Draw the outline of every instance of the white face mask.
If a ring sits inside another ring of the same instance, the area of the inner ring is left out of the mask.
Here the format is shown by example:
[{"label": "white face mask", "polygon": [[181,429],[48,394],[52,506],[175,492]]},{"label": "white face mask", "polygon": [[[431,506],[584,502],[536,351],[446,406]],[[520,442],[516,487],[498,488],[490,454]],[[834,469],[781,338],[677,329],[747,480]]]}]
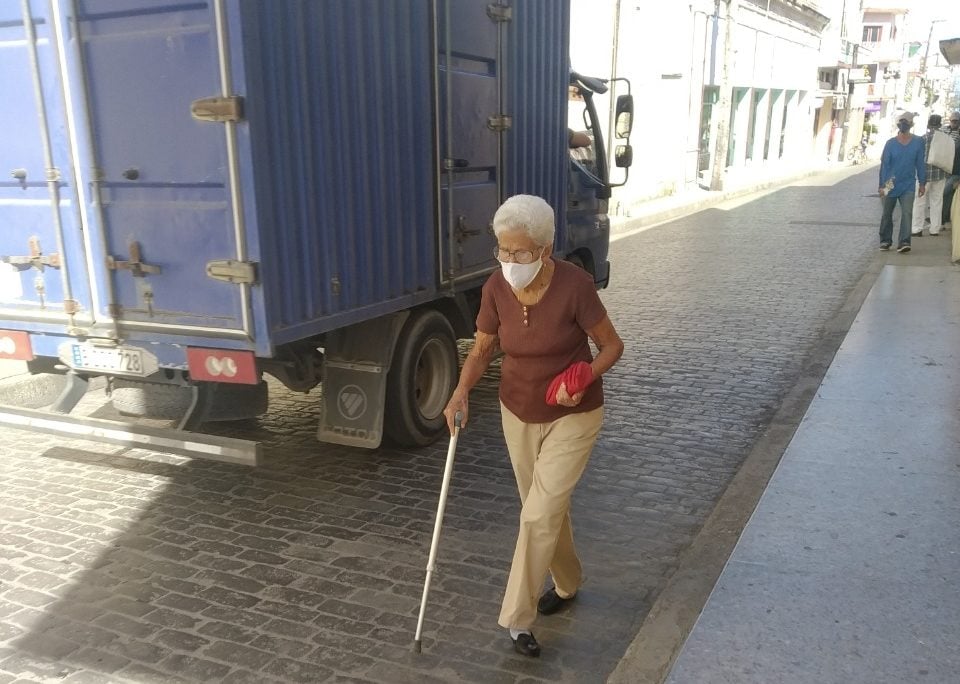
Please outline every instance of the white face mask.
[{"label": "white face mask", "polygon": [[509,262],[501,262],[502,273],[507,282],[515,289],[519,290],[524,288],[531,283],[541,270],[543,264],[542,259],[538,259],[530,264],[521,264]]}]

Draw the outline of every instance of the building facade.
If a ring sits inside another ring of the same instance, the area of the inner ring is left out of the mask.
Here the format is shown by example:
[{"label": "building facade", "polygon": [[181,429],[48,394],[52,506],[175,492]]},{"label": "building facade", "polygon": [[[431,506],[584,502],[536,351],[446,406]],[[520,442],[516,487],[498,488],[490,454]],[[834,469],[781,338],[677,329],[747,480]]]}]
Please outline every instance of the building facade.
[{"label": "building facade", "polygon": [[[610,212],[629,215],[631,205],[694,188],[725,189],[795,172],[825,162],[831,149],[839,156],[835,111],[845,109],[847,82],[821,82],[821,68],[826,64],[836,73],[840,64],[853,65],[853,49],[859,38],[859,0],[695,0],[679,3],[614,0],[572,0],[571,60],[576,71],[605,78],[629,77],[636,102],[633,165],[628,185],[615,191]],[[624,85],[618,82],[598,105],[608,108]]]}]

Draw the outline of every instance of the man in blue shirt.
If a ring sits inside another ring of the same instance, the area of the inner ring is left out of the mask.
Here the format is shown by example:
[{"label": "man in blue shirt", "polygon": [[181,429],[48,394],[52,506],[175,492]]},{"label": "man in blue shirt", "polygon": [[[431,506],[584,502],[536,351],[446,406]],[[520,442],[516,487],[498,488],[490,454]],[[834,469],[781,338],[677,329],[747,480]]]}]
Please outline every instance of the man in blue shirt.
[{"label": "man in blue shirt", "polygon": [[910,133],[910,129],[913,125],[914,114],[906,111],[897,118],[898,134],[887,141],[882,151],[879,180],[880,184],[880,195],[883,202],[883,211],[880,226],[880,250],[887,250],[892,246],[893,215],[895,207],[899,203],[901,211],[898,252],[905,253],[910,251],[912,216],[915,193],[921,197],[925,195],[926,187],[925,142],[923,138]]}]

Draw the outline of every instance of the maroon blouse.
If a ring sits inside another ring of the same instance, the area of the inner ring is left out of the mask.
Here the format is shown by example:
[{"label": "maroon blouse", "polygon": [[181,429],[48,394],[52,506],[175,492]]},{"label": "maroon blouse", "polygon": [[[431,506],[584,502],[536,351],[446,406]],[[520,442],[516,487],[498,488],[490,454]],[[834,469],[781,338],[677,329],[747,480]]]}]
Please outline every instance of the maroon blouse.
[{"label": "maroon blouse", "polygon": [[607,314],[590,275],[573,264],[553,259],[555,270],[549,286],[538,303],[527,307],[529,325],[524,326],[523,307],[499,270],[491,275],[484,285],[477,323],[477,331],[497,336],[504,354],[499,395],[501,402],[525,423],[547,423],[569,414],[590,411],[603,405],[602,378],[596,379],[586,391],[580,404],[575,407],[551,406],[546,403],[545,396],[548,385],[555,376],[577,361],[589,362],[593,359],[586,330],[600,323]]}]

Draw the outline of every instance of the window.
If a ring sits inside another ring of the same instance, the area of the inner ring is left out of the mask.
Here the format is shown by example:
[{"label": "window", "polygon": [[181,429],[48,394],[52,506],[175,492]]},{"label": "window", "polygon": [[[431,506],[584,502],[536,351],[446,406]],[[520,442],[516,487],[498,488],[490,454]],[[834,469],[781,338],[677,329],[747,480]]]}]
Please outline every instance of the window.
[{"label": "window", "polygon": [[749,92],[749,88],[738,88],[734,87],[732,94],[731,109],[729,127],[729,132],[728,153],[726,163],[726,167],[733,167],[736,156],[738,142],[737,137],[737,111],[741,103]]},{"label": "window", "polygon": [[763,156],[765,160],[771,158],[770,153],[770,140],[773,127],[774,115],[775,114],[781,98],[783,94],[783,90],[773,88],[770,92],[768,113]]},{"label": "window", "polygon": [[764,89],[753,89],[752,93],[746,145],[746,160],[754,160],[754,149],[756,144],[757,130],[758,126],[764,126],[763,116],[767,108],[761,109],[766,92]]},{"label": "window", "polygon": [[698,167],[699,172],[707,171],[710,167],[712,142],[711,133],[713,110],[719,99],[719,86],[704,86],[701,112]]},{"label": "window", "polygon": [[871,26],[865,25],[863,28],[863,38],[862,42],[867,43],[877,43],[881,41],[882,33],[882,26]]}]

